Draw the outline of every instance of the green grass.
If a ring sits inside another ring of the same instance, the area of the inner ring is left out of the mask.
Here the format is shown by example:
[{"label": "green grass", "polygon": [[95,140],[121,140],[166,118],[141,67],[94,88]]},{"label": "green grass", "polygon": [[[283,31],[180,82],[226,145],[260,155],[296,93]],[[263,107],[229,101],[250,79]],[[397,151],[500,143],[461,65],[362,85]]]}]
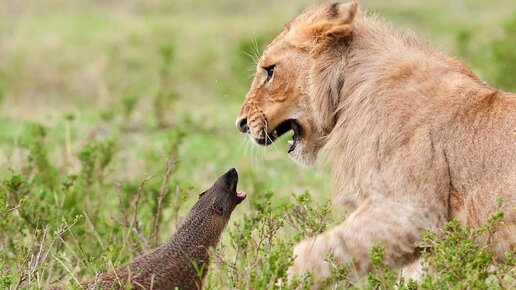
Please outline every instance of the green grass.
[{"label": "green grass", "polygon": [[[219,286],[260,289],[284,284],[292,246],[301,238],[321,231],[343,219],[330,203],[329,172],[322,162],[309,169],[298,168],[286,155],[287,145],[285,139],[267,148],[256,147],[235,129],[234,120],[249,85],[254,67],[250,57],[273,37],[288,20],[312,1],[203,1],[199,2],[154,0],[150,1],[0,1],[0,260],[0,288],[43,288],[58,281],[74,284],[110,267],[119,265],[154,245],[156,238],[162,243],[173,232],[180,217],[194,202],[197,195],[230,167],[237,167],[241,177],[239,188],[249,193],[249,199],[236,209],[206,281],[211,288]],[[512,1],[416,1],[400,0],[392,2],[373,0],[361,4],[399,26],[414,30],[438,48],[462,58],[489,82],[508,90],[514,90],[515,22],[516,8]],[[157,202],[169,157],[176,161],[168,183],[163,210],[156,214]],[[366,288],[375,285],[392,286],[396,279],[373,279],[360,285]],[[345,268],[336,268],[334,278],[346,287],[349,274]],[[436,277],[433,281],[440,287],[452,280]],[[157,215],[161,231],[153,230]],[[304,286],[310,285],[310,277],[300,282]],[[485,273],[484,268],[475,266],[478,273]],[[474,249],[482,255],[484,249]],[[397,276],[395,272],[383,277]]]}]

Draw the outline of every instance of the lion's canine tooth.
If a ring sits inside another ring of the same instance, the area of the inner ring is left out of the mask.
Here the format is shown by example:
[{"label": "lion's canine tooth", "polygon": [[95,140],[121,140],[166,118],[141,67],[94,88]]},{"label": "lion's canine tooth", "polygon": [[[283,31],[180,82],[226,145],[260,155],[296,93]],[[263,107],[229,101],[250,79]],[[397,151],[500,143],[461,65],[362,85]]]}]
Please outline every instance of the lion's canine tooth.
[{"label": "lion's canine tooth", "polygon": [[286,142],[290,145],[293,145],[294,143],[294,141],[293,140],[289,140]]},{"label": "lion's canine tooth", "polygon": [[274,130],[272,134],[273,136],[273,137],[277,138],[278,136],[277,130]]}]

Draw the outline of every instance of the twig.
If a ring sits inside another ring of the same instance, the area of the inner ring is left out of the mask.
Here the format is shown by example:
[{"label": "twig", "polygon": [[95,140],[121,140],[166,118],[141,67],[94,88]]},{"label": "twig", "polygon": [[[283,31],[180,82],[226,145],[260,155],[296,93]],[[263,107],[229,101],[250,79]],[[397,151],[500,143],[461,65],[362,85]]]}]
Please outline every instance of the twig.
[{"label": "twig", "polygon": [[22,206],[23,204],[22,200],[21,202],[20,200],[19,204],[11,208],[6,209],[5,212],[15,211],[16,210]]},{"label": "twig", "polygon": [[153,178],[153,176],[150,176],[146,173],[144,178],[141,183],[138,190],[136,198],[134,202],[134,214],[132,223],[131,228],[137,235],[140,241],[140,247],[146,249],[148,249],[148,242],[141,230],[140,227],[140,223],[137,216],[138,210],[139,205],[142,193],[143,193],[144,187],[147,181]]},{"label": "twig", "polygon": [[175,164],[175,160],[171,159],[173,158],[168,158],[167,162],[167,166],[158,198],[157,203],[158,201],[154,222],[154,229],[153,236],[154,244],[157,245],[158,243],[160,221],[161,219],[161,208],[162,202],[168,192],[168,185],[169,179]]},{"label": "twig", "polygon": [[90,219],[88,215],[84,210],[83,213],[83,214],[86,219],[87,224],[90,230],[93,234],[99,243],[103,251],[106,249],[105,245],[104,245],[100,236],[96,230],[94,225]]},{"label": "twig", "polygon": [[54,259],[56,259],[64,268],[76,282],[79,285],[81,285],[80,281],[77,278],[74,274],[73,272],[63,261],[53,254],[51,254]]},{"label": "twig", "polygon": [[[46,244],[45,241],[48,235],[49,229],[48,227],[44,229],[39,244],[37,253],[31,255],[30,260],[23,262],[28,264],[28,269],[22,273],[15,288],[15,289],[19,289],[26,280],[31,281],[34,274],[38,275],[37,274],[37,270],[40,266],[47,258],[54,244],[59,237],[61,240],[61,236],[73,226],[75,225],[77,221],[75,221],[71,224],[66,224],[63,228],[59,228],[56,233],[56,237],[53,238],[50,243]],[[38,283],[40,283],[39,278],[38,276]]]}]

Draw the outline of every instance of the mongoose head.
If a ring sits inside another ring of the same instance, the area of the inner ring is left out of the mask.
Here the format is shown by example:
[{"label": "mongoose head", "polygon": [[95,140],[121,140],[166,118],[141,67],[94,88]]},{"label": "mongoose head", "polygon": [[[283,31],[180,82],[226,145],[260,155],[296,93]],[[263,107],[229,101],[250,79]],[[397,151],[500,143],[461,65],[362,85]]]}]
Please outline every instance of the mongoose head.
[{"label": "mongoose head", "polygon": [[216,227],[219,226],[224,226],[229,220],[231,214],[236,206],[246,198],[246,192],[237,192],[238,175],[237,170],[233,168],[217,179],[213,186],[199,195],[199,199],[192,209],[191,213],[198,216],[202,216],[205,221]]}]

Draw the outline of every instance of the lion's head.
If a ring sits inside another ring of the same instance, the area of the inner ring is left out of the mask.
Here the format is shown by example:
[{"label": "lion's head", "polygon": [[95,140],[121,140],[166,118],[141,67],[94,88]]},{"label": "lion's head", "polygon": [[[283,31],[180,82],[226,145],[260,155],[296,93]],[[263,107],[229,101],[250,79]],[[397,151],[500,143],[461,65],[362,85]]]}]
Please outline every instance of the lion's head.
[{"label": "lion's head", "polygon": [[357,3],[337,3],[308,9],[291,21],[282,31],[266,48],[258,62],[255,76],[237,119],[237,126],[241,132],[247,133],[252,140],[261,145],[269,145],[282,135],[292,130],[293,135],[288,152],[293,159],[300,164],[309,165],[316,159],[318,152],[325,142],[325,138],[331,131],[335,123],[335,109],[341,83],[341,72],[330,69],[336,62],[345,62],[347,47],[351,39],[353,23],[357,10]]}]

